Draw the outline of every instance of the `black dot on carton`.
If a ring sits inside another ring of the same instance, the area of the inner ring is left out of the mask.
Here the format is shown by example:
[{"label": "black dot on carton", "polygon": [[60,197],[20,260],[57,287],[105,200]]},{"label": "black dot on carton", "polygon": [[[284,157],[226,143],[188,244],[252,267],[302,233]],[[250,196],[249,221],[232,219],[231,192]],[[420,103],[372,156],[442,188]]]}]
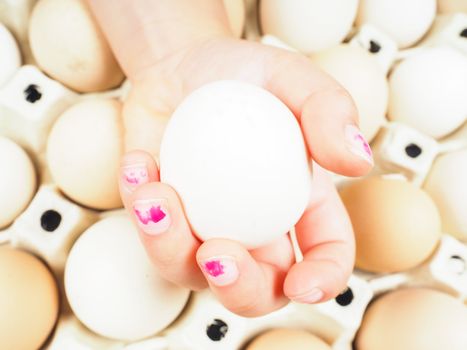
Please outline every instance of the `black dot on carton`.
[{"label": "black dot on carton", "polygon": [[410,157],[412,158],[416,158],[421,155],[422,151],[422,150],[418,145],[414,144],[409,144],[405,149],[406,154]]},{"label": "black dot on carton", "polygon": [[467,38],[467,28],[465,28],[459,33],[460,37]]},{"label": "black dot on carton", "polygon": [[42,95],[39,86],[38,86],[34,84],[30,84],[24,91],[25,98],[28,102],[33,103],[41,99]]},{"label": "black dot on carton", "polygon": [[221,338],[224,338],[228,331],[228,325],[223,321],[219,319],[214,319],[212,323],[207,326],[206,331],[207,336],[213,341],[219,341],[223,339]]},{"label": "black dot on carton", "polygon": [[467,264],[466,262],[461,256],[457,255],[453,255],[450,257],[451,261],[452,261],[458,265],[457,270],[458,270],[457,273],[459,274],[463,274],[465,273],[467,268]]},{"label": "black dot on carton", "polygon": [[61,222],[62,219],[61,214],[54,210],[46,210],[42,215],[40,221],[41,222],[41,226],[44,230],[48,232],[52,232],[56,230],[59,226]]},{"label": "black dot on carton", "polygon": [[378,42],[371,40],[370,39],[370,44],[369,51],[372,53],[377,53],[381,50],[381,46]]},{"label": "black dot on carton", "polygon": [[336,297],[335,299],[338,304],[342,306],[347,306],[351,304],[354,298],[354,295],[352,289],[348,287],[345,291]]}]

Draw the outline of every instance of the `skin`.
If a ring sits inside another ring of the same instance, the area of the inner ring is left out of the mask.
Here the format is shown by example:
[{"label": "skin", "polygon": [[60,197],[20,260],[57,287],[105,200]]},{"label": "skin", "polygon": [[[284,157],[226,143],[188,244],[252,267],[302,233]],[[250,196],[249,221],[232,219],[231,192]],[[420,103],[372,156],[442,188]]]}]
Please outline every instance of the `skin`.
[{"label": "skin", "polygon": [[[125,104],[124,117],[126,132],[125,139],[128,152],[122,159],[122,167],[134,164],[146,164],[150,181],[130,191],[121,176],[120,187],[123,203],[136,224],[132,203],[138,199],[167,198],[172,223],[167,231],[156,236],[150,236],[140,230],[141,238],[151,259],[162,276],[179,285],[198,290],[209,286],[218,299],[231,311],[244,316],[256,316],[266,314],[283,306],[291,300],[308,303],[327,300],[336,296],[345,288],[354,265],[355,247],[351,224],[334,186],[326,170],[349,176],[362,176],[371,169],[372,164],[349,150],[346,145],[344,129],[348,125],[358,125],[357,110],[350,96],[338,83],[317,68],[305,57],[291,52],[233,38],[222,2],[217,0],[136,0],[117,0],[109,6],[107,0],[87,0],[133,87]],[[154,142],[154,135],[159,135],[167,119],[185,96],[195,89],[209,82],[224,79],[235,79],[249,82],[267,89],[283,101],[291,110],[299,121],[313,161],[313,190],[308,208],[296,226],[296,236],[305,260],[296,263],[289,236],[285,236],[270,245],[248,251],[236,242],[223,239],[213,239],[201,243],[192,233],[177,193],[169,186],[160,182],[157,165],[152,155],[157,155],[159,145]],[[239,269],[239,277],[234,283],[220,287],[208,282],[198,264],[210,257],[224,255],[234,257]],[[310,294],[316,287],[324,293],[318,300],[312,300]]]}]

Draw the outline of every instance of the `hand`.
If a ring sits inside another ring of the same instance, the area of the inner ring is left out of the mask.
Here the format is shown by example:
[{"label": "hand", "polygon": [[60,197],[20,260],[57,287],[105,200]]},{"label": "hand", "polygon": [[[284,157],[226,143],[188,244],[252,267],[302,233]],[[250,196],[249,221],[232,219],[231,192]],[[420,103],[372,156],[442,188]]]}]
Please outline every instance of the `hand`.
[{"label": "hand", "polygon": [[[151,259],[162,276],[179,285],[198,290],[209,286],[221,302],[230,310],[243,316],[258,316],[282,307],[291,299],[299,302],[312,303],[333,298],[344,289],[353,268],[355,249],[351,224],[329,175],[323,168],[348,176],[358,176],[367,173],[372,165],[371,150],[358,131],[356,107],[347,92],[331,78],[315,67],[308,58],[297,54],[251,42],[223,38],[206,41],[181,50],[140,70],[133,80],[133,88],[124,106],[125,136],[127,149],[139,149],[147,151],[132,151],[123,157],[120,189],[124,205],[139,228],[142,240]],[[305,260],[296,263],[289,235],[285,236],[266,246],[248,251],[235,241],[216,239],[200,242],[192,233],[179,198],[171,187],[160,182],[157,165],[151,154],[157,157],[161,134],[167,119],[185,96],[195,89],[209,82],[224,79],[242,80],[264,87],[282,100],[298,118],[313,160],[313,189],[308,208],[296,226],[296,236]],[[161,206],[160,221],[150,229],[141,223],[135,208],[142,201],[152,199]],[[227,257],[225,274],[217,277],[209,275],[205,265],[213,257]],[[125,181],[125,175],[132,177],[131,170],[142,170],[139,183]]]}]

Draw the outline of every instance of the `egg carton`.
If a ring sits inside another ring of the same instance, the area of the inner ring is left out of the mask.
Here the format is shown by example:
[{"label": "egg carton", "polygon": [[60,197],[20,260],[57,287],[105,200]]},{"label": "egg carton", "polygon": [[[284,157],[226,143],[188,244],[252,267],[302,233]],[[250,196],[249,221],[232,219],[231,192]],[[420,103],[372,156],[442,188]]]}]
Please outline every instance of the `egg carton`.
[{"label": "egg carton", "polygon": [[37,154],[41,153],[45,147],[48,134],[57,117],[77,99],[77,94],[66,88],[61,84],[49,78],[33,65],[27,65],[20,68],[15,75],[0,91],[0,126],[1,134],[14,140],[32,153]]},{"label": "egg carton", "polygon": [[367,282],[355,276],[351,276],[347,290],[337,298],[318,305],[308,305],[291,303],[279,310],[265,316],[253,318],[246,318],[234,314],[221,305],[209,291],[192,293],[191,299],[179,318],[164,331],[155,337],[127,344],[117,341],[111,341],[98,336],[87,329],[73,316],[62,317],[50,342],[46,348],[50,350],[61,349],[79,350],[83,349],[114,349],[137,350],[178,349],[221,349],[225,350],[242,348],[258,334],[271,328],[298,328],[307,330],[327,341],[336,350],[350,350],[353,338],[359,326],[365,309],[372,297],[372,293]]},{"label": "egg carton", "polygon": [[372,173],[374,175],[378,174],[397,173],[401,174],[417,186],[421,186],[428,174],[436,157],[444,153],[456,151],[467,147],[467,139],[462,139],[443,141],[438,141],[409,126],[399,122],[388,122],[380,131],[372,143],[372,148],[375,161],[375,167]]},{"label": "egg carton", "polygon": [[467,54],[467,13],[455,13],[453,14],[437,16],[433,25],[430,31],[422,42],[420,46],[427,46],[448,45],[454,47]]}]

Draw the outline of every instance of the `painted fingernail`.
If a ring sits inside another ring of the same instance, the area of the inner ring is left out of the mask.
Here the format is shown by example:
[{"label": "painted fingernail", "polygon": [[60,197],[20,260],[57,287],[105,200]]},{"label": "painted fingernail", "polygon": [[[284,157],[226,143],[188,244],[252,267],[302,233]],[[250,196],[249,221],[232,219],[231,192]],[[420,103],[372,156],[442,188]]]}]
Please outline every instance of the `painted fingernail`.
[{"label": "painted fingernail", "polygon": [[356,155],[360,157],[372,165],[374,164],[372,151],[368,143],[359,129],[354,125],[347,125],[345,129],[345,133],[346,145],[349,150]]},{"label": "painted fingernail", "polygon": [[148,171],[145,163],[141,163],[137,164],[134,164],[122,167],[122,176],[126,186],[130,189],[133,189],[140,185],[147,183],[149,179]]},{"label": "painted fingernail", "polygon": [[237,265],[234,258],[223,256],[213,257],[205,260],[200,263],[202,269],[204,273],[211,283],[217,286],[225,286],[234,283],[238,279],[239,273]]},{"label": "painted fingernail", "polygon": [[163,199],[150,199],[146,200],[138,200],[133,203],[133,209],[136,216],[138,225],[146,234],[153,235],[157,235],[165,232],[170,227],[171,223],[167,200]]},{"label": "painted fingernail", "polygon": [[306,303],[311,304],[316,303],[322,300],[324,296],[324,292],[320,289],[318,288],[314,288],[308,293],[306,293],[298,297],[292,299],[294,300],[294,301],[302,303]]}]

